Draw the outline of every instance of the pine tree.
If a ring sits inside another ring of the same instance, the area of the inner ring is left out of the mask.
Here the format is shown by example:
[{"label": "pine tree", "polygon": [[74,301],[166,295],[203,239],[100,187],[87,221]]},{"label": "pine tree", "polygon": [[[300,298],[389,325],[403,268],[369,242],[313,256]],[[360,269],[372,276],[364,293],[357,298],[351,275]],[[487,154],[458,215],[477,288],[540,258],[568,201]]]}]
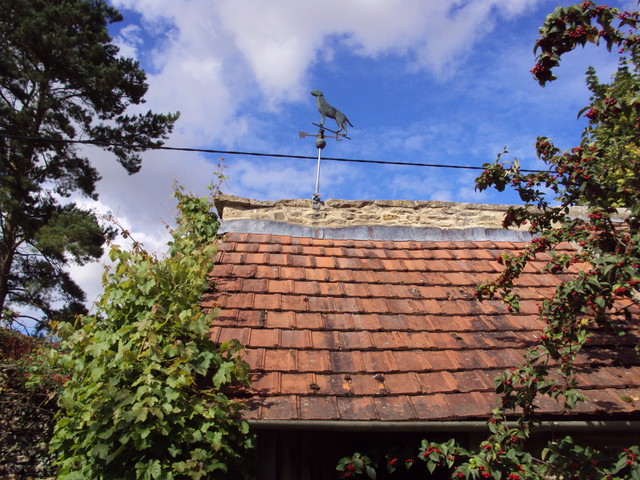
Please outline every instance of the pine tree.
[{"label": "pine tree", "polygon": [[120,13],[102,0],[3,0],[0,4],[0,317],[4,323],[12,324],[30,315],[44,326],[47,320],[64,318],[84,311],[84,292],[71,278],[66,269],[69,263],[83,264],[99,258],[110,232],[101,227],[95,214],[67,200],[73,193],[95,199],[99,173],[74,142],[79,139],[97,144],[114,154],[120,164],[132,175],[140,169],[142,151],[161,144],[171,130],[179,114],[127,113],[128,108],[143,103],[147,87],[145,74],[136,60],[121,57],[108,32],[108,24],[122,20]]}]

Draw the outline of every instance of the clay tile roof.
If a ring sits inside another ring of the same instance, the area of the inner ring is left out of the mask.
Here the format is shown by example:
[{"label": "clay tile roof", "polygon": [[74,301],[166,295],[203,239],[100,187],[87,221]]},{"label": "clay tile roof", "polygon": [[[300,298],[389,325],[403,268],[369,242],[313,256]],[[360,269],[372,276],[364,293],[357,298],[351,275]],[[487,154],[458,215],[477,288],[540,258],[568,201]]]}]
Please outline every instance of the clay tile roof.
[{"label": "clay tile roof", "polygon": [[[521,361],[523,352],[537,337],[543,326],[537,316],[537,301],[550,294],[563,277],[541,273],[542,260],[537,260],[522,277],[519,289],[524,304],[520,314],[510,314],[500,301],[477,302],[473,295],[477,284],[494,276],[501,268],[496,261],[502,251],[519,249],[523,244],[506,241],[412,241],[334,240],[260,234],[227,233],[222,239],[212,275],[216,287],[203,298],[204,306],[221,308],[212,325],[213,340],[221,342],[234,337],[246,345],[245,358],[252,367],[254,385],[244,400],[249,406],[246,418],[257,421],[295,421],[300,420],[401,422],[486,419],[497,402],[492,381],[500,371]],[[640,418],[640,361],[627,350],[638,340],[635,329],[625,337],[595,337],[580,358],[578,381],[586,400],[571,417]],[[551,417],[561,414],[562,408],[546,397],[540,401],[541,411]],[[630,308],[633,317],[638,318],[637,307]]]}]

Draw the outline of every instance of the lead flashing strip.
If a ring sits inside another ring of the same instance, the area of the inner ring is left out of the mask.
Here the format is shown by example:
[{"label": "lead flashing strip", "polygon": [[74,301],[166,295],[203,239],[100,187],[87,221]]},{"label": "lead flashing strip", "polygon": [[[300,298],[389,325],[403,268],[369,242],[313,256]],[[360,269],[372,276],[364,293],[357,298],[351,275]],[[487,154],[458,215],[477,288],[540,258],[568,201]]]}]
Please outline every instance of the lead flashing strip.
[{"label": "lead flashing strip", "polygon": [[494,241],[527,242],[533,238],[531,234],[527,232],[513,230],[484,228],[448,229],[428,227],[376,226],[326,227],[311,227],[267,220],[234,219],[222,221],[218,233],[236,233],[265,234],[320,239],[351,240],[394,241]]}]

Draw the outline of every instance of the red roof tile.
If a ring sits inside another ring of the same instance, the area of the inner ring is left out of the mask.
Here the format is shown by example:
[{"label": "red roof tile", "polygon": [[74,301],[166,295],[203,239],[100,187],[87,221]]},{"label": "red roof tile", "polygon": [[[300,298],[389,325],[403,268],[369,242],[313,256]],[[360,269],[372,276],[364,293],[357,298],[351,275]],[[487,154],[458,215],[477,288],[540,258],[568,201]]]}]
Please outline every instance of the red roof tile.
[{"label": "red roof tile", "polygon": [[294,396],[272,396],[270,395],[263,398],[260,406],[260,410],[257,416],[252,418],[268,420],[290,420],[299,418],[298,406],[297,405],[298,397]]},{"label": "red roof tile", "polygon": [[[228,234],[222,239],[211,276],[216,288],[203,297],[203,306],[220,309],[212,324],[211,338],[218,343],[235,337],[247,346],[244,357],[252,367],[253,386],[249,398],[242,399],[250,407],[245,416],[250,420],[402,421],[486,418],[497,403],[492,380],[504,369],[519,363],[528,345],[535,341],[544,325],[537,316],[538,302],[566,277],[542,273],[542,256],[521,276],[518,289],[523,299],[521,312],[511,315],[500,301],[477,302],[473,296],[477,284],[492,278],[501,268],[496,261],[504,249],[517,250],[521,245],[511,242],[404,242],[319,239],[269,235]],[[579,359],[578,383],[588,401],[577,409],[573,416],[607,415],[640,416],[640,362],[629,350],[638,339],[633,330],[628,336],[616,339],[596,334]],[[548,398],[541,398],[538,403],[543,413],[553,416],[562,414],[562,406]]]},{"label": "red roof tile", "polygon": [[274,392],[281,392],[281,389],[279,381],[280,379],[280,373],[271,372],[267,373],[254,373],[252,376],[252,386],[253,390],[257,392],[262,394],[266,394]]},{"label": "red roof tile", "polygon": [[267,349],[265,352],[264,368],[270,371],[298,371],[299,369],[297,363],[297,351],[294,349]]},{"label": "red roof tile", "polygon": [[259,316],[261,315],[263,317],[262,322],[264,327],[271,328],[283,328],[288,329],[292,328],[295,324],[295,313],[288,311],[270,311],[266,312],[262,311],[264,312],[259,312]]},{"label": "red roof tile", "polygon": [[299,397],[300,407],[300,418],[304,420],[335,420],[339,418],[337,402],[335,396],[315,395],[311,395],[311,396]]},{"label": "red roof tile", "polygon": [[436,421],[441,420],[451,419],[462,416],[453,411],[446,399],[447,395],[443,394],[436,394],[432,395],[425,395],[408,397],[414,410],[415,410],[419,419],[424,420],[432,420]]},{"label": "red roof tile", "polygon": [[397,396],[390,396],[373,398],[373,402],[378,416],[375,420],[390,421],[402,421],[415,420],[419,418],[419,416],[414,409],[409,397],[404,395]]},{"label": "red roof tile", "polygon": [[329,356],[329,352],[325,350],[300,350],[298,353],[298,367],[299,371],[327,372],[332,371]]},{"label": "red roof tile", "polygon": [[[250,345],[253,347],[266,347],[271,348],[276,347],[280,345],[280,330],[276,329],[252,329],[250,341]],[[247,345],[246,341],[244,344]]]},{"label": "red roof tile", "polygon": [[348,383],[351,393],[360,396],[368,396],[379,395],[381,392],[380,382],[376,381],[373,373],[369,373],[344,376],[349,378]]},{"label": "red roof tile", "polygon": [[341,420],[376,420],[379,418],[376,410],[370,397],[367,396],[363,397],[337,397],[337,402]]},{"label": "red roof tile", "polygon": [[416,377],[421,387],[420,391],[426,393],[441,393],[454,391],[458,391],[458,383],[451,373],[447,371],[441,371],[437,372],[417,373]]},{"label": "red roof tile", "polygon": [[365,372],[383,372],[398,371],[398,367],[391,351],[380,349],[382,350],[366,351],[362,352],[362,356]]}]

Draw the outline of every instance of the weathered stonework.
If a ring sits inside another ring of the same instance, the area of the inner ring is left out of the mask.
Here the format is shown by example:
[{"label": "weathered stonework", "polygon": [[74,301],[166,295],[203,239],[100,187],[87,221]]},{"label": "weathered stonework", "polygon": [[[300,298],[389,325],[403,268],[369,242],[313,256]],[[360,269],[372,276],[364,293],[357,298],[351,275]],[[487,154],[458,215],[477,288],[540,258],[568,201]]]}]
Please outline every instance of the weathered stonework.
[{"label": "weathered stonework", "polygon": [[310,227],[340,227],[370,225],[414,227],[429,227],[446,229],[479,228],[487,228],[500,229],[508,205],[493,205],[431,201],[386,200],[356,201],[329,199],[324,202],[319,210],[312,209],[312,200],[297,199],[293,200],[261,201],[228,195],[223,195],[216,202],[220,217],[226,220],[266,220]]},{"label": "weathered stonework", "polygon": [[2,391],[0,402],[0,480],[52,480],[55,471],[51,464],[51,460],[47,445],[52,433],[53,424],[52,420],[55,410],[55,400],[41,394],[15,391],[10,380],[17,373],[9,366],[0,364],[0,387]]},{"label": "weathered stonework", "polygon": [[[265,220],[309,227],[345,227],[364,226],[415,227],[447,229],[464,229],[471,228],[502,229],[502,221],[510,205],[477,204],[435,201],[381,200],[348,200],[330,199],[323,202],[319,210],[312,209],[312,200],[298,199],[289,199],[273,201],[261,201],[229,195],[222,195],[215,201],[219,216],[224,220]],[[586,217],[587,211],[585,207],[572,207],[570,213],[572,217]],[[621,211],[611,217],[615,220],[621,220],[628,215],[628,211]],[[519,229],[525,232],[526,226]]]}]

